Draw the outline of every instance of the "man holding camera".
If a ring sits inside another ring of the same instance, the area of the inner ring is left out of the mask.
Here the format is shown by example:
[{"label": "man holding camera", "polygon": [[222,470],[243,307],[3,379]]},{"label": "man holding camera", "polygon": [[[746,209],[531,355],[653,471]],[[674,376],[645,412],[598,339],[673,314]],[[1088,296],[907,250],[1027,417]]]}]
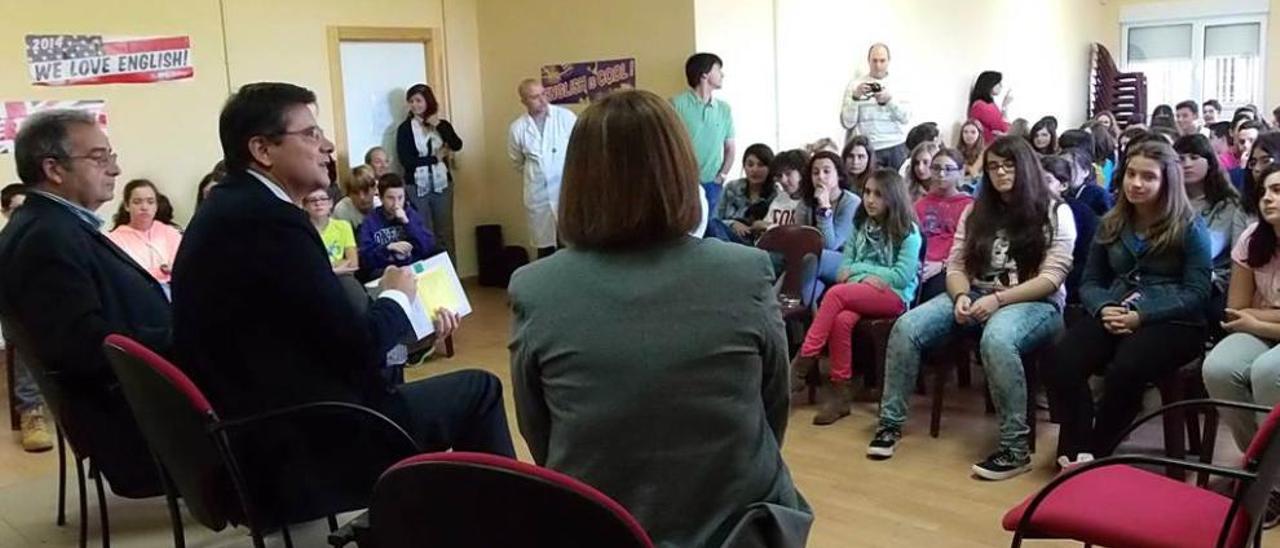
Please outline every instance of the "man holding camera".
[{"label": "man holding camera", "polygon": [[846,141],[857,135],[867,136],[874,151],[877,166],[896,169],[905,162],[909,153],[905,146],[906,132],[909,122],[909,115],[904,100],[900,97],[889,76],[890,50],[884,43],[875,43],[868,50],[868,74],[853,78],[845,91],[841,113],[841,122],[846,131]]}]

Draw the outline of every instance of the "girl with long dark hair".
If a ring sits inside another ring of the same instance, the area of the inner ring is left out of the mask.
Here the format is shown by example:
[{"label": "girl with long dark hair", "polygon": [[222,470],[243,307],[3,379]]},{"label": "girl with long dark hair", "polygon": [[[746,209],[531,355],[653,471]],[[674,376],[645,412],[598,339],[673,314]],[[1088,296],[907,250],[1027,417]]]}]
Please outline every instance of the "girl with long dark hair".
[{"label": "girl with long dark hair", "polygon": [[969,97],[969,118],[979,120],[984,126],[984,141],[988,146],[998,137],[1008,133],[1010,128],[1006,113],[1009,105],[1012,101],[1012,94],[1005,94],[1001,105],[997,107],[995,103],[995,98],[1000,95],[1003,89],[1001,73],[993,71],[984,71],[976,78]]},{"label": "girl with long dark hair", "polygon": [[773,150],[765,144],[757,143],[748,147],[743,155],[744,177],[726,183],[712,222],[723,223],[728,239],[741,243],[751,243],[769,226],[763,221],[768,208],[774,196],[775,188],[773,182],[769,180],[770,166],[774,158]]},{"label": "girl with long dark hair", "polygon": [[1026,407],[1027,390],[1021,355],[1052,339],[1062,326],[1063,284],[1070,269],[1075,230],[1070,209],[1050,193],[1043,180],[1037,157],[1025,139],[1009,136],[997,140],[986,150],[985,175],[977,200],[963,214],[947,265],[946,292],[906,313],[897,320],[889,338],[879,426],[867,452],[872,458],[892,457],[907,417],[907,402],[914,388],[923,352],[941,344],[954,333],[970,330],[981,332],[979,348],[1000,424],[998,448],[987,458],[971,467],[974,474],[989,480],[1007,479],[1030,469]]},{"label": "girl with long dark hair", "polygon": [[1227,288],[1231,272],[1231,249],[1249,223],[1239,198],[1239,193],[1231,184],[1227,174],[1221,167],[1208,139],[1198,133],[1181,137],[1174,143],[1174,150],[1179,154],[1187,196],[1193,208],[1204,222],[1209,234],[1213,269],[1213,283],[1208,310],[1208,324],[1212,335],[1220,335],[1219,325],[1226,304]]},{"label": "girl with long dark hair", "polygon": [[[1232,333],[1214,347],[1204,360],[1203,378],[1210,397],[1273,406],[1280,402],[1280,352],[1275,351],[1276,341],[1280,341],[1280,247],[1277,236],[1280,231],[1280,165],[1266,168],[1261,179],[1264,191],[1260,200],[1260,219],[1246,228],[1231,253],[1231,280],[1227,303],[1225,328]],[[1224,418],[1240,450],[1245,451],[1257,431],[1258,423],[1255,413],[1235,410],[1223,410]]]},{"label": "girl with long dark hair", "polygon": [[875,170],[875,152],[866,136],[855,136],[846,143],[841,154],[843,160],[849,187],[856,194],[861,195],[866,184]]},{"label": "girl with long dark hair", "polygon": [[1031,128],[1029,132],[1028,138],[1034,150],[1039,154],[1044,156],[1056,154],[1058,149],[1057,124],[1056,118],[1050,116],[1046,116],[1037,121]]}]

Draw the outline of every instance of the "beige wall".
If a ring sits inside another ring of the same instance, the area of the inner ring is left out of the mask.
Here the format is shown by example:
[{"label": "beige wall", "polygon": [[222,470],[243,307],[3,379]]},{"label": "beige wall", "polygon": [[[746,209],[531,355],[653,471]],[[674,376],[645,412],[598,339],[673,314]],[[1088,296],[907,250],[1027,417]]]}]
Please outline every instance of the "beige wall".
[{"label": "beige wall", "polygon": [[[112,3],[83,1],[43,3],[38,9],[9,9],[0,20],[0,82],[0,100],[53,100],[106,99],[111,142],[119,154],[123,172],[116,188],[120,189],[127,179],[143,177],[152,179],[172,198],[181,220],[190,216],[196,182],[221,156],[217,138],[217,115],[228,90],[218,2],[211,0],[176,2],[161,0],[120,0]],[[29,85],[22,38],[29,33],[103,34],[114,35],[190,35],[195,75],[193,79],[155,84],[88,86],[45,88]],[[11,154],[0,155],[0,181],[17,181]],[[112,203],[99,212],[105,214],[115,211]]]},{"label": "beige wall", "polygon": [[694,16],[692,0],[625,0],[602,2],[598,0],[563,0],[552,2],[529,0],[479,0],[478,9],[484,126],[487,154],[485,159],[488,217],[484,221],[502,224],[508,245],[528,245],[529,238],[522,198],[522,181],[505,156],[506,138],[508,126],[523,110],[516,93],[516,86],[521,79],[539,76],[540,67],[548,64],[632,57],[636,58],[637,86],[667,96],[684,89],[683,64],[694,48]]},{"label": "beige wall", "polygon": [[[123,172],[119,182],[138,177],[151,178],[173,200],[179,221],[185,223],[193,211],[196,182],[222,156],[217,138],[217,114],[229,90],[251,81],[286,81],[307,87],[317,92],[320,124],[333,134],[334,120],[327,41],[328,26],[365,26],[443,28],[446,14],[452,19],[445,36],[446,68],[452,120],[467,144],[458,159],[456,215],[460,270],[465,275],[475,272],[472,227],[484,200],[482,169],[485,146],[479,96],[478,47],[474,0],[273,0],[269,2],[254,0],[120,0],[109,3],[82,1],[49,3],[38,10],[12,10],[0,19],[0,43],[11,45],[0,51],[0,98],[7,100],[34,99],[106,99],[112,143],[120,155]],[[31,32],[131,35],[190,34],[196,71],[194,79],[154,84],[38,88],[27,84],[22,36]],[[16,180],[11,155],[0,155],[1,180]],[[116,204],[107,204],[99,213],[113,212]]]}]

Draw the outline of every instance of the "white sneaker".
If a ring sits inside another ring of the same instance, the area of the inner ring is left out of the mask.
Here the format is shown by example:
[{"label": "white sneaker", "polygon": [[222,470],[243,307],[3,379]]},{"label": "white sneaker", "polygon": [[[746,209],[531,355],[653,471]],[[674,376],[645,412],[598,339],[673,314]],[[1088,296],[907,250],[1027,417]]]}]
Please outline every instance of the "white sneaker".
[{"label": "white sneaker", "polygon": [[1082,464],[1089,462],[1094,460],[1094,456],[1090,453],[1078,453],[1075,460],[1071,460],[1066,455],[1058,456],[1057,461],[1058,467],[1063,470]]}]

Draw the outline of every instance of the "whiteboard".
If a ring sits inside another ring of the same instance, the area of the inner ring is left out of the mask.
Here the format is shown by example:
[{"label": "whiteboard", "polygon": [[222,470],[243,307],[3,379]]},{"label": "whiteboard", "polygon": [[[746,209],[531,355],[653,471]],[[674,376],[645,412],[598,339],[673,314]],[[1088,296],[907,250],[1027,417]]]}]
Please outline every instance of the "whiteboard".
[{"label": "whiteboard", "polygon": [[426,82],[428,75],[424,44],[420,42],[343,42],[339,44],[344,105],[346,146],[351,167],[362,164],[365,152],[375,146],[384,146],[394,168],[398,166],[395,151],[395,134],[397,127],[408,115],[404,92],[412,85]]}]

